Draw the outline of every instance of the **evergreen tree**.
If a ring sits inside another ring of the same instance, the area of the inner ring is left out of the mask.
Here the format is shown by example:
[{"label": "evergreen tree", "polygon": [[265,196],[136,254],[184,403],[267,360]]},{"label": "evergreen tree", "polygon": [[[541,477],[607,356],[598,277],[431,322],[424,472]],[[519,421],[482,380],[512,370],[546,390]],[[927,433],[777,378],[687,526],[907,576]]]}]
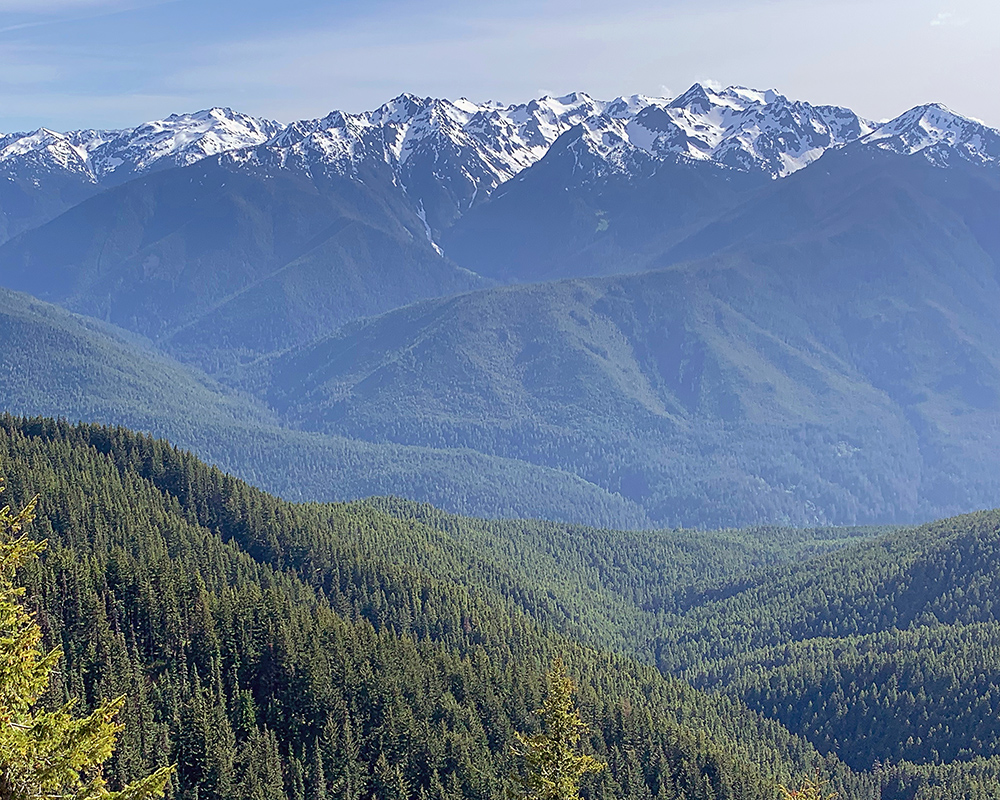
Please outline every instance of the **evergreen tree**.
[{"label": "evergreen tree", "polygon": [[567,673],[561,658],[557,658],[547,676],[548,691],[544,706],[537,712],[542,716],[544,731],[532,736],[517,733],[520,747],[515,750],[524,760],[527,773],[525,783],[526,794],[532,800],[578,800],[581,777],[588,772],[600,772],[607,765],[588,755],[578,753],[580,735],[588,729],[573,703],[574,684]]},{"label": "evergreen tree", "polygon": [[309,783],[307,791],[307,800],[328,800],[327,785],[325,771],[319,740],[316,739],[313,746],[310,766]]},{"label": "evergreen tree", "polygon": [[34,502],[15,514],[7,506],[0,510],[0,800],[25,800],[51,797],[83,799],[141,800],[162,795],[173,769],[165,767],[117,792],[109,791],[100,767],[112,756],[117,732],[124,727],[115,720],[124,703],[124,697],[104,703],[88,716],[75,719],[70,702],[51,712],[40,708],[39,699],[48,687],[52,671],[62,654],[57,648],[45,654],[38,648],[42,637],[41,628],[21,605],[22,588],[16,585],[17,569],[43,549],[44,544],[31,541],[22,529],[33,518]]},{"label": "evergreen tree", "polygon": [[238,791],[235,797],[239,800],[269,800],[285,796],[285,791],[281,758],[279,753],[277,740],[273,732],[265,730],[256,732],[244,749],[244,756],[241,761],[240,779],[237,783]]}]

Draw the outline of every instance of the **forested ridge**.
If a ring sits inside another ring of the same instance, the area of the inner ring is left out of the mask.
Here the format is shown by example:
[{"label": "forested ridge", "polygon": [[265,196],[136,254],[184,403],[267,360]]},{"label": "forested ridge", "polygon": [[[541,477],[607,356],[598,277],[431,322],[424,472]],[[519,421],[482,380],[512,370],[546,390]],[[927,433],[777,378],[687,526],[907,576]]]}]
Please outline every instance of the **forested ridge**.
[{"label": "forested ridge", "polygon": [[[177,763],[176,797],[495,797],[517,772],[509,752],[514,730],[531,730],[550,656],[561,652],[579,682],[581,707],[593,727],[587,745],[610,762],[611,769],[584,788],[587,797],[759,797],[820,761],[811,746],[733,701],[702,694],[632,661],[578,645],[487,587],[480,589],[433,577],[415,565],[370,563],[355,536],[362,530],[391,539],[406,527],[373,510],[361,517],[348,508],[296,507],[265,495],[158,441],[112,429],[6,418],[0,429],[0,462],[12,504],[40,492],[35,535],[50,541],[45,559],[24,574],[32,604],[49,638],[64,648],[65,664],[53,701],[72,695],[91,705],[102,697],[127,694],[126,729],[110,772],[120,782],[170,760]],[[826,766],[859,796],[875,796],[873,786],[833,761]],[[310,527],[303,522],[317,513],[340,513],[345,524]],[[395,539],[419,551],[420,539]]]},{"label": "forested ridge", "polygon": [[[548,523],[493,522],[463,519],[427,509],[422,518],[444,530],[452,529],[500,562],[512,551],[559,594],[566,606],[592,623],[583,633],[601,644],[627,651],[703,688],[725,691],[861,770],[905,761],[926,764],[968,763],[1000,751],[1000,672],[997,605],[1000,556],[1000,512],[983,512],[908,529],[795,529],[765,528],[715,532],[685,531],[612,532]],[[418,512],[412,505],[379,500],[382,507],[401,506],[410,515]],[[617,606],[591,587],[599,587]]]},{"label": "forested ridge", "polygon": [[[40,494],[33,534],[50,542],[44,559],[24,572],[30,601],[50,642],[63,646],[66,661],[50,701],[76,696],[89,708],[105,697],[127,694],[126,731],[111,767],[111,779],[122,783],[167,762],[177,762],[174,797],[412,798],[497,797],[514,788],[519,766],[510,749],[516,731],[534,731],[550,658],[561,654],[578,684],[581,711],[592,727],[584,745],[611,768],[584,781],[585,798],[770,798],[818,766],[845,798],[997,797],[995,648],[981,645],[992,629],[990,541],[998,520],[987,513],[910,532],[869,529],[614,532],[553,523],[473,520],[390,498],[347,504],[290,504],[252,488],[164,442],[116,428],[4,416],[0,421],[0,468],[13,506]],[[840,631],[831,618],[845,609],[846,597],[858,607]],[[682,673],[711,694],[655,670]],[[958,586],[975,601],[959,614]]]},{"label": "forested ridge", "polygon": [[[169,800],[511,800],[522,795],[529,742],[545,743],[538,711],[556,672],[578,688],[563,717],[591,725],[582,741],[583,800],[918,800],[1000,800],[1000,511],[988,511],[1000,495],[1000,133],[932,103],[868,130],[855,113],[735,87],[720,93],[699,85],[672,101],[636,96],[605,104],[578,93],[504,109],[404,95],[366,116],[338,113],[285,127],[220,108],[124,130],[0,136],[0,342],[0,530],[12,531],[38,506],[29,541],[0,542],[0,650],[8,655],[0,672],[0,800],[10,798],[11,741],[29,753],[33,729],[7,712],[36,710],[38,680],[8,703],[14,651],[59,664],[39,712],[102,720],[105,743],[119,702],[125,727],[106,774],[112,788],[170,773]],[[25,774],[49,769],[36,757]]]}]

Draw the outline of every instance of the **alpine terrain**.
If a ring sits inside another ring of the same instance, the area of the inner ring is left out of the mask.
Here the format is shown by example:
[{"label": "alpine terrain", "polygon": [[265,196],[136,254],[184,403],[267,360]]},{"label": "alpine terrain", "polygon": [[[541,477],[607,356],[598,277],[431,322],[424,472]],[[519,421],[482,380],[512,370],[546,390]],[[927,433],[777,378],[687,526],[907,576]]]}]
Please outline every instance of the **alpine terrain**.
[{"label": "alpine terrain", "polygon": [[401,95],[373,111],[278,123],[219,107],[114,130],[13,132],[0,142],[0,797],[352,800],[988,800],[1000,798],[1000,517],[1000,308],[1000,131],[932,103],[878,123],[841,108],[792,100],[772,90],[696,85],[677,97],[543,97],[511,105]]},{"label": "alpine terrain", "polygon": [[[775,92],[696,85],[675,99],[634,96],[602,101],[581,93],[511,105],[402,96],[373,111],[283,124],[216,108],[117,131],[37,132],[4,136],[0,165],[5,172],[0,282],[103,323],[108,334],[162,360],[224,404],[244,403],[248,436],[339,444],[310,458],[319,476],[338,474],[333,462],[349,448],[370,466],[348,481],[296,481],[292,496],[326,500],[389,492],[468,513],[515,513],[620,525],[854,524],[914,522],[993,505],[1000,494],[1000,459],[990,445],[1000,407],[998,300],[1000,133],[934,104],[877,124],[845,109],[791,100]],[[19,402],[8,409],[131,424],[169,436],[193,424],[171,395],[184,381],[165,387],[144,421],[124,410],[96,413],[86,391],[38,408]],[[249,453],[222,453],[211,437],[191,434],[182,442],[274,491],[290,488]],[[497,501],[497,469],[579,489],[511,505]],[[441,492],[414,474],[417,451],[434,460]],[[36,345],[33,364],[63,357]],[[281,443],[267,460],[294,452]]]}]

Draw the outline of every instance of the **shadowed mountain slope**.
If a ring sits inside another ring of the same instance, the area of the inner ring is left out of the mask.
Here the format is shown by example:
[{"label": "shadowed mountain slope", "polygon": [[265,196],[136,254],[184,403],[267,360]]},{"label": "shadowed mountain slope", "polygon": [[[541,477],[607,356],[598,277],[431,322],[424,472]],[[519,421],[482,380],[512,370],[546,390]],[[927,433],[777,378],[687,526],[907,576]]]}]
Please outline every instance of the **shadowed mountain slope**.
[{"label": "shadowed mountain slope", "polygon": [[496,289],[420,304],[348,326],[333,336],[258,364],[244,382],[296,426],[376,440],[449,447],[454,445],[567,469],[636,501],[659,523],[717,525],[761,522],[904,522],[991,505],[1000,494],[995,448],[1000,408],[1000,337],[997,233],[1000,228],[1000,183],[992,171],[968,165],[945,171],[918,159],[865,151],[827,156],[658,258],[706,257],[643,274]]},{"label": "shadowed mountain slope", "polygon": [[564,471],[464,451],[372,444],[337,436],[318,435],[286,429],[264,404],[226,388],[197,370],[174,361],[137,336],[15,292],[0,289],[0,332],[6,345],[0,355],[0,396],[3,410],[21,414],[42,414],[124,425],[170,437],[234,474],[292,498],[315,500],[348,499],[378,494],[399,494],[433,502],[454,511],[492,516],[539,516],[604,524],[644,525],[648,521],[639,507]]},{"label": "shadowed mountain slope", "polygon": [[0,276],[8,286],[148,336],[161,346],[211,369],[229,360],[268,351],[309,340],[353,318],[383,311],[425,297],[444,295],[484,285],[482,280],[441,257],[429,243],[423,225],[386,174],[371,173],[356,179],[323,175],[315,177],[269,165],[242,171],[207,159],[185,169],[174,169],[139,178],[85,201],[49,223],[8,243],[0,252]]}]

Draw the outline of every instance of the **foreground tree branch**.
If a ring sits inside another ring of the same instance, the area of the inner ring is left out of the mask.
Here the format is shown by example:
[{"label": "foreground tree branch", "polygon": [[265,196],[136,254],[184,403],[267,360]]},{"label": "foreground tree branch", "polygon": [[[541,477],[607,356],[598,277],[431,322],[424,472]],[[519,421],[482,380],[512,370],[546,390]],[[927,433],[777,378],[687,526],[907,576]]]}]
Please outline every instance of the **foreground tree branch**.
[{"label": "foreground tree branch", "polygon": [[73,701],[53,711],[40,708],[39,699],[48,687],[54,669],[62,654],[58,648],[44,654],[40,648],[42,634],[38,625],[22,605],[23,588],[16,584],[17,569],[44,549],[44,543],[34,542],[22,531],[34,516],[34,501],[15,515],[8,506],[0,509],[0,800],[31,800],[49,798],[64,800],[144,800],[162,795],[174,768],[168,766],[118,791],[109,791],[100,767],[111,757],[121,725],[116,720],[125,703],[124,696],[104,703],[88,716],[75,717]]}]

